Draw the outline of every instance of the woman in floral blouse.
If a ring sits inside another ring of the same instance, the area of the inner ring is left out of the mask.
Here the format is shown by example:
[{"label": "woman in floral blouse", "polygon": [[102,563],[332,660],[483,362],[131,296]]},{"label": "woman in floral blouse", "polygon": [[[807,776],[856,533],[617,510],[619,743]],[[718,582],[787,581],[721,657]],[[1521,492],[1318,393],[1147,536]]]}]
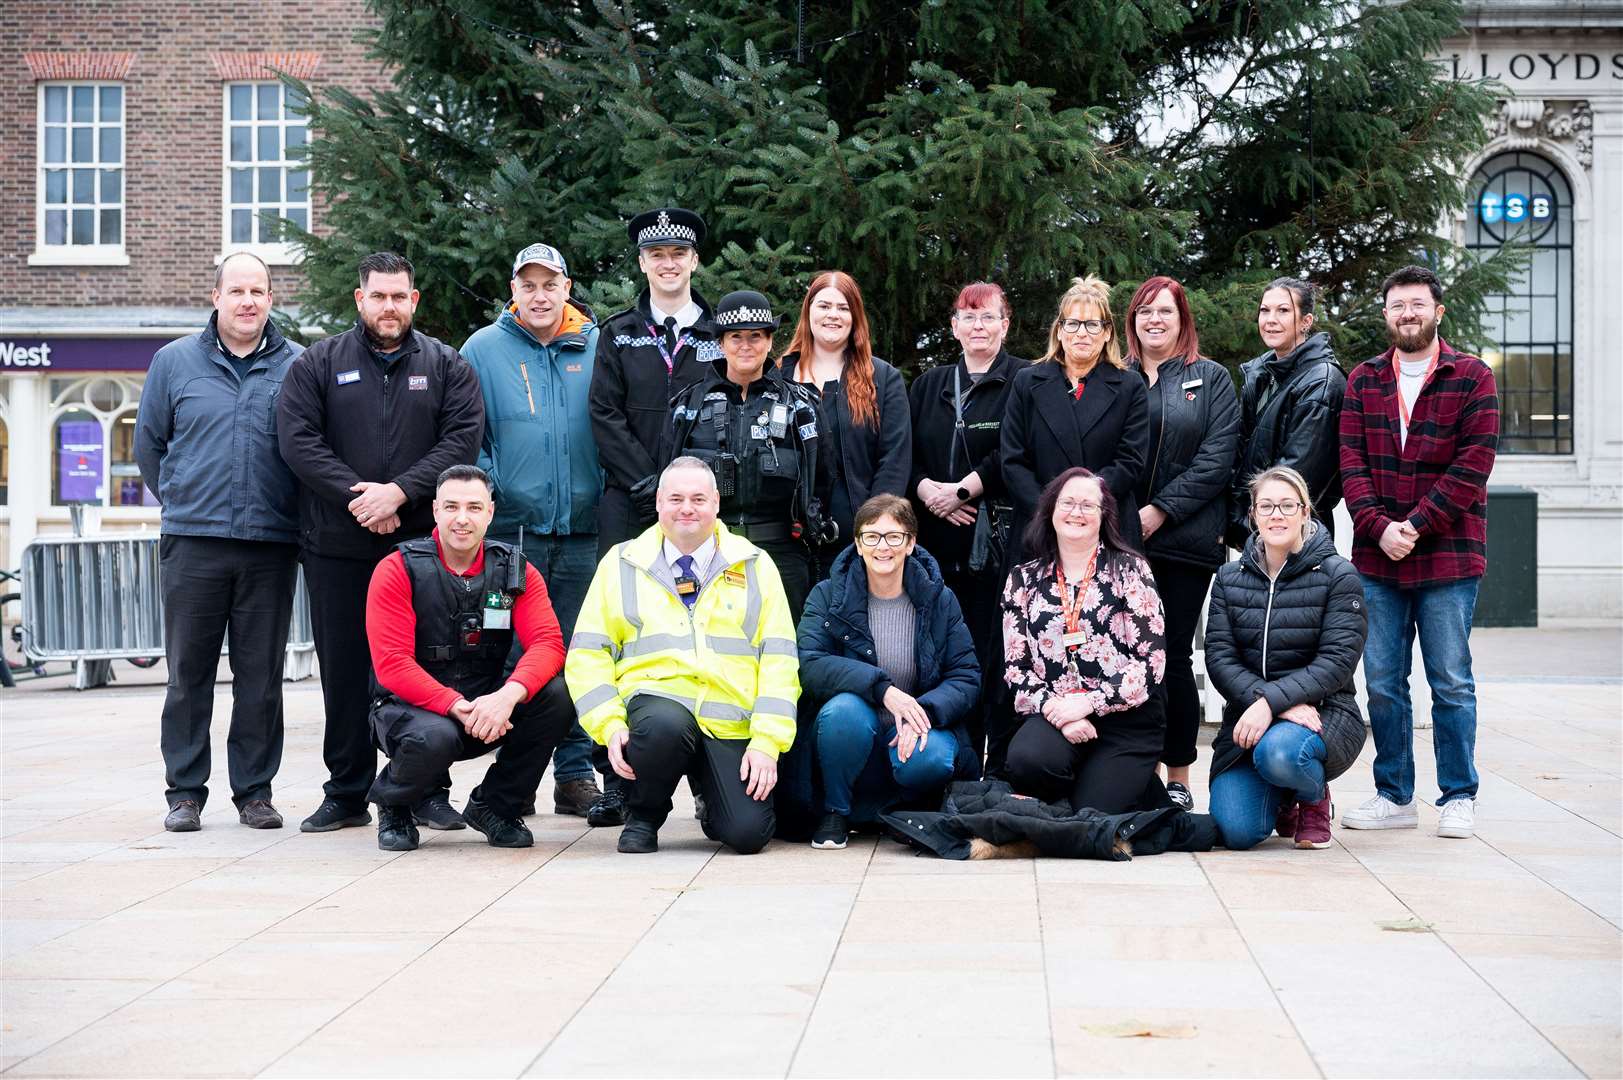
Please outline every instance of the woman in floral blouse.
[{"label": "woman in floral blouse", "polygon": [[1158,687],[1164,675],[1166,653],[1163,609],[1146,562],[1125,545],[1117,528],[1117,507],[1109,488],[1085,468],[1071,468],[1046,485],[1024,537],[1024,550],[1035,557],[1013,568],[1002,597],[1006,674],[1019,724],[1008,749],[1006,771],[1015,790],[1050,803],[1068,799],[1073,808],[1088,807],[1111,813],[1168,803],[1154,772],[1162,749],[1165,715]]}]

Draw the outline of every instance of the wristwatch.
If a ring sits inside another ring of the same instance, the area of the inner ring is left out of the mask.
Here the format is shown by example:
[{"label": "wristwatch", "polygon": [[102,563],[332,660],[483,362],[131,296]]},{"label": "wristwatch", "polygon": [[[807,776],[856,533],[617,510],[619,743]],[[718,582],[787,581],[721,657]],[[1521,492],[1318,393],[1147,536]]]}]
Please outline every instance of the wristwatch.
[{"label": "wristwatch", "polygon": [[956,490],[956,496],[960,502],[965,502],[970,501],[971,495],[967,488],[963,486],[959,486]]}]

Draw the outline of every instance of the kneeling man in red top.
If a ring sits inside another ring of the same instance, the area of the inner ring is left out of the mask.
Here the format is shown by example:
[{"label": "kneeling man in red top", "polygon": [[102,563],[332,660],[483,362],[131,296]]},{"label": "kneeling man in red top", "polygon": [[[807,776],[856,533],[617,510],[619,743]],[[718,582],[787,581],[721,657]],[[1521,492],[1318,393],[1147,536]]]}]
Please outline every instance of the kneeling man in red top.
[{"label": "kneeling man in red top", "polygon": [[[463,818],[497,847],[529,847],[534,842],[518,811],[532,798],[556,746],[575,716],[561,673],[565,653],[560,629],[540,574],[510,545],[484,539],[495,510],[490,480],[478,467],[456,464],[439,475],[433,506],[435,528],[431,536],[402,544],[375,568],[368,593],[366,627],[377,686],[370,715],[374,737],[388,759],[367,796],[379,806],[379,848],[400,851],[415,849],[420,840],[410,812],[452,762],[480,756],[500,746],[501,752],[463,807]],[[515,635],[524,653],[509,674],[505,663]]]}]

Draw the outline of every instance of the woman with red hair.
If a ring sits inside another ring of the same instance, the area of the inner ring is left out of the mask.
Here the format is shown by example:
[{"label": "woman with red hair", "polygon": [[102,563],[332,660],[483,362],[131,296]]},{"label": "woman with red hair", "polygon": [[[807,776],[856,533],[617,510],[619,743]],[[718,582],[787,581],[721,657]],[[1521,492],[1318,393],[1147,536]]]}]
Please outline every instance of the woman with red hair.
[{"label": "woman with red hair", "polygon": [[826,509],[839,530],[837,538],[814,551],[814,582],[826,578],[835,557],[851,544],[855,511],[873,495],[885,493],[906,497],[911,467],[911,417],[903,378],[895,368],[873,354],[872,339],[860,289],[851,275],[836,270],[819,272],[809,284],[791,342],[779,362],[784,374],[820,396],[823,428],[819,451],[819,472],[826,470],[832,481]]},{"label": "woman with red hair", "polygon": [[1224,366],[1200,355],[1199,337],[1183,286],[1171,277],[1155,276],[1145,281],[1132,296],[1127,313],[1127,339],[1130,367],[1142,377],[1147,388],[1150,454],[1135,491],[1146,553],[1165,610],[1167,661],[1165,680],[1166,732],[1161,761],[1166,766],[1168,795],[1187,810],[1193,807],[1188,781],[1203,710],[1192,667],[1193,637],[1214,572],[1225,560],[1222,537],[1228,522],[1227,505],[1240,437],[1240,409],[1233,381]]}]

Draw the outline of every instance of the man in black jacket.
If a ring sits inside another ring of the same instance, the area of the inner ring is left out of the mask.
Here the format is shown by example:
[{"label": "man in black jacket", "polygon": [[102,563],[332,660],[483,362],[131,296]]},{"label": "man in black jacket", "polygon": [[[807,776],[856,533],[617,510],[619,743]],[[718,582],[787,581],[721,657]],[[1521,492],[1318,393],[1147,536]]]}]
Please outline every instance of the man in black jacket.
[{"label": "man in black jacket", "polygon": [[[432,503],[436,479],[448,466],[474,463],[482,436],[485,413],[476,374],[453,348],[410,328],[418,298],[410,262],[398,255],[378,252],[361,260],[355,297],[359,318],[355,328],[314,344],[288,371],[278,409],[279,448],[300,482],[300,543],[326,711],[324,758],[330,774],[321,806],[301,823],[301,831],[318,832],[371,823],[366,804],[377,766],[368,717],[372,681],[365,627],[366,593],[374,566],[401,542],[428,535],[433,526]],[[441,790],[417,806],[418,822],[437,828],[464,827]]]},{"label": "man in black jacket", "polygon": [[[653,487],[660,464],[655,459],[675,395],[711,374],[711,362],[721,357],[708,303],[691,290],[691,279],[700,262],[696,249],[705,237],[705,224],[697,214],[677,207],[646,211],[632,219],[627,229],[648,283],[634,306],[607,319],[600,333],[589,395],[591,421],[605,475],[605,488],[599,504],[598,550],[600,557],[617,544],[639,535],[653,520]],[[645,505],[636,506],[630,492],[637,488]]]}]

